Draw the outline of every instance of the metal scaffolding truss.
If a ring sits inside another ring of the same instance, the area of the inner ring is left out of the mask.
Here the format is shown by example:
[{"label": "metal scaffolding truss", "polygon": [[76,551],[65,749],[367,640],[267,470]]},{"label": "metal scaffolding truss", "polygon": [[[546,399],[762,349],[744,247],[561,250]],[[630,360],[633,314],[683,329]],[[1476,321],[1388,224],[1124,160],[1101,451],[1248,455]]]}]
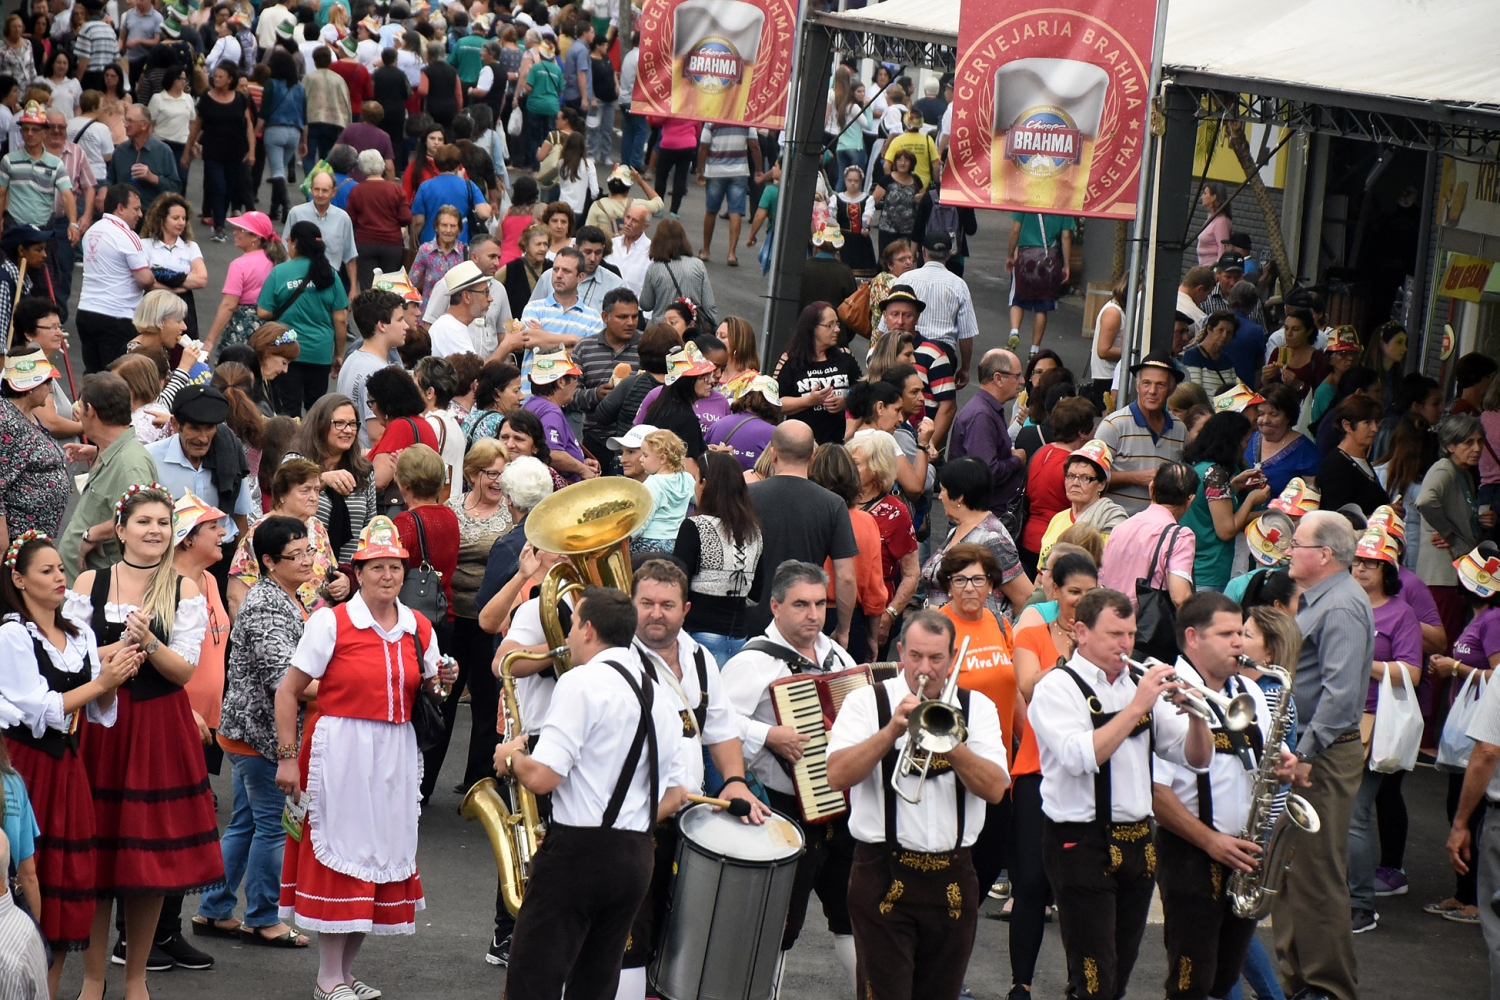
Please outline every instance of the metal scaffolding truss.
[{"label": "metal scaffolding truss", "polygon": [[[1500,110],[1398,101],[1391,99],[1372,100],[1349,94],[1323,94],[1296,87],[1283,88],[1260,81],[1237,84],[1197,73],[1167,71],[1168,80],[1192,93],[1201,119],[1227,119],[1278,126],[1301,132],[1315,132],[1452,156],[1468,160],[1500,161]],[[1235,87],[1254,85],[1261,93],[1244,93]]]},{"label": "metal scaffolding truss", "polygon": [[836,29],[827,25],[819,25],[832,36],[835,52],[842,56],[892,63],[905,67],[921,67],[940,73],[955,72],[957,61],[957,49],[953,44],[927,39],[912,38],[844,29]]}]

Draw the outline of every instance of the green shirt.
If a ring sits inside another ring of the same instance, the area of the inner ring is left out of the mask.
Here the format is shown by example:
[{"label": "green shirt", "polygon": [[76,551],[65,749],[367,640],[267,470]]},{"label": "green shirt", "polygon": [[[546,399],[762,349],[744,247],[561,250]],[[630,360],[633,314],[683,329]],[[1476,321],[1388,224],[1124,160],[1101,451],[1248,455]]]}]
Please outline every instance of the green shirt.
[{"label": "green shirt", "polygon": [[564,86],[564,79],[562,71],[553,61],[539,61],[532,66],[528,72],[526,81],[531,90],[525,95],[526,113],[536,115],[546,115],[549,119],[556,116],[560,107],[560,96]]},{"label": "green shirt", "polygon": [[1075,231],[1075,221],[1073,217],[1067,216],[1049,215],[1045,216],[1045,239],[1042,228],[1042,214],[1037,212],[1012,212],[1012,220],[1021,223],[1021,229],[1018,246],[1047,246],[1060,243],[1062,230]]},{"label": "green shirt", "polygon": [[[279,321],[296,331],[300,348],[299,361],[307,364],[328,365],[332,363],[334,342],[334,314],[343,312],[347,307],[347,296],[341,282],[336,278],[327,289],[319,290],[311,282],[279,317]],[[309,260],[296,258],[275,266],[265,280],[257,302],[258,307],[273,312],[290,300],[310,267]]]},{"label": "green shirt", "polygon": [[477,82],[482,66],[481,52],[486,40],[483,36],[470,34],[459,38],[448,58],[449,63],[455,68],[462,83],[467,87],[473,87]]},{"label": "green shirt", "polygon": [[1193,501],[1178,523],[1196,535],[1196,540],[1193,583],[1197,589],[1222,589],[1230,581],[1235,540],[1223,541],[1216,532],[1209,502],[1228,499],[1233,510],[1236,500],[1228,470],[1212,462],[1200,461],[1192,466],[1199,476],[1199,485]]},{"label": "green shirt", "polygon": [[[78,559],[85,531],[100,523],[114,519],[116,504],[131,485],[152,483],[158,479],[154,460],[139,442],[132,428],[127,428],[94,462],[76,508],[63,531],[59,547],[70,586],[81,571]],[[108,540],[91,551],[83,568],[98,570],[115,564],[122,556],[117,540],[112,534]]]},{"label": "green shirt", "polygon": [[56,196],[59,191],[72,189],[71,179],[61,160],[56,156],[44,150],[35,160],[23,148],[10,152],[0,163],[0,187],[8,191],[7,213],[17,222],[44,228],[51,223]]}]

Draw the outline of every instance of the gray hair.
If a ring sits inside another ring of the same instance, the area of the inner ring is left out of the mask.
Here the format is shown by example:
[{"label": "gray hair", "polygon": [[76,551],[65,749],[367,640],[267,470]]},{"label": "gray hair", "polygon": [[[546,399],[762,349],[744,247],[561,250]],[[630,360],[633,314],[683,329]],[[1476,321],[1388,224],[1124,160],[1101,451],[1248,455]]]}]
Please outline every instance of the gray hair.
[{"label": "gray hair", "polygon": [[360,171],[369,176],[381,176],[384,171],[384,158],[378,149],[366,149],[358,154],[357,161]]},{"label": "gray hair", "polygon": [[932,609],[923,609],[908,615],[905,620],[899,636],[900,642],[905,645],[908,634],[913,627],[919,627],[929,635],[942,636],[947,639],[949,651],[953,650],[956,639],[956,629],[952,620],[946,615]]},{"label": "gray hair", "polygon": [[529,512],[554,491],[549,468],[537,458],[530,456],[518,456],[507,463],[500,477],[500,488],[512,505],[524,512]]},{"label": "gray hair", "polygon": [[1336,511],[1310,511],[1302,518],[1310,529],[1314,544],[1327,547],[1335,563],[1346,568],[1352,566],[1357,542],[1355,531],[1346,517]]},{"label": "gray hair", "polygon": [[1482,425],[1478,417],[1471,414],[1463,413],[1447,415],[1440,421],[1436,429],[1440,446],[1445,454],[1450,449],[1482,431]]},{"label": "gray hair", "polygon": [[1226,299],[1231,308],[1243,312],[1249,312],[1259,301],[1259,296],[1255,284],[1245,279],[1233,285]]},{"label": "gray hair", "polygon": [[779,603],[785,601],[788,592],[792,586],[804,584],[813,584],[826,589],[829,580],[821,567],[811,563],[795,560],[788,560],[781,563],[776,570],[772,581],[771,598]]}]

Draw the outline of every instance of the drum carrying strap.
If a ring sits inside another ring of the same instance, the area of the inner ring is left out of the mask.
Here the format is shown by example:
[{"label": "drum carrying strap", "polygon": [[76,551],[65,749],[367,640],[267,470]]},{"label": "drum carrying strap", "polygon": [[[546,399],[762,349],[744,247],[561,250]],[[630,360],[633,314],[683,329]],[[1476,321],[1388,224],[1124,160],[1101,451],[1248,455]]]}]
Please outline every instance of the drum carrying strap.
[{"label": "drum carrying strap", "polygon": [[702,735],[708,711],[708,679],[706,657],[703,646],[699,645],[693,651],[700,694],[696,707],[690,706],[685,690],[675,676],[669,671],[659,677],[652,656],[638,646],[635,647],[645,675],[656,683],[665,683],[673,689],[684,707],[680,714],[684,723],[684,738],[691,739]]},{"label": "drum carrying strap", "polygon": [[[1112,821],[1112,788],[1110,759],[1099,762],[1095,778],[1095,803],[1096,821],[1107,827]],[[1072,678],[1084,696],[1094,729],[1100,729],[1118,716],[1119,712],[1104,712],[1095,692],[1073,669],[1065,664],[1058,664],[1058,668]],[[1147,712],[1137,723],[1127,738],[1132,738],[1144,732],[1148,734],[1148,769],[1152,769],[1154,754],[1154,732],[1152,728],[1152,713]]]},{"label": "drum carrying strap", "polygon": [[[897,796],[892,787],[899,755],[894,745],[881,761],[883,786],[885,838],[887,848],[894,852],[901,850],[897,834]],[[956,785],[955,791],[956,809],[956,841],[953,850],[962,849],[966,817],[966,789],[956,772],[952,772]],[[892,717],[892,710],[884,682],[873,685],[877,709],[877,731],[888,725]],[[960,688],[957,693],[961,709],[967,719],[969,708],[969,691]]]},{"label": "drum carrying strap", "polygon": [[631,743],[619,778],[602,817],[601,827],[607,829],[613,827],[632,783],[640,760],[643,745],[647,747],[649,770],[649,804],[647,830],[654,828],[659,799],[659,756],[656,730],[651,715],[654,685],[647,683],[638,684],[625,667],[613,661],[604,661],[617,672],[636,696],[641,709],[641,716],[636,733]]}]

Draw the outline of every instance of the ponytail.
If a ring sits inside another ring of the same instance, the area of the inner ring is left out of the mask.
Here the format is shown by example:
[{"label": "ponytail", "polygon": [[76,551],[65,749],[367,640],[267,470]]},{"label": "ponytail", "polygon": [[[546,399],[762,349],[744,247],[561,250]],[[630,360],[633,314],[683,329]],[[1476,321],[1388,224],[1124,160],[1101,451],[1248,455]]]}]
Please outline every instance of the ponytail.
[{"label": "ponytail", "polygon": [[334,281],[334,272],[326,256],[326,249],[321,232],[313,222],[303,221],[294,224],[288,234],[288,239],[297,256],[309,260],[309,279],[312,286],[320,291],[330,288]]}]

